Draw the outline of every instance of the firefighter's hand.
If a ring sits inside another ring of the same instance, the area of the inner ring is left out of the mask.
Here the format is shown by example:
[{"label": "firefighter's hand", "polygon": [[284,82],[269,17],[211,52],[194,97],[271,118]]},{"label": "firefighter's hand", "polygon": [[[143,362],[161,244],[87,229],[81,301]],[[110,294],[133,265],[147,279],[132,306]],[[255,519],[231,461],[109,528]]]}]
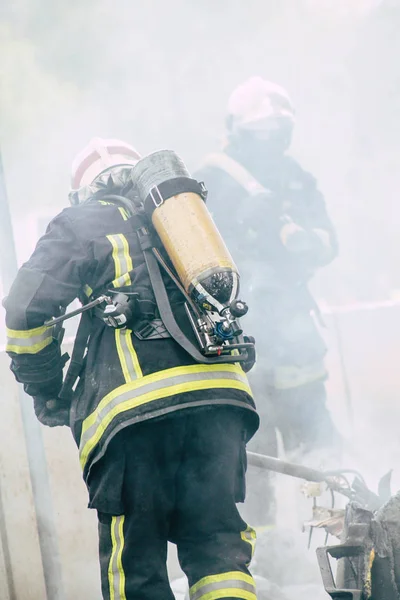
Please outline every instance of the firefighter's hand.
[{"label": "firefighter's hand", "polygon": [[55,398],[55,399],[43,396],[36,396],[33,398],[34,402],[34,408],[36,416],[42,424],[50,427],[63,426],[69,426],[69,417],[70,409],[68,405],[64,403],[59,399]]}]

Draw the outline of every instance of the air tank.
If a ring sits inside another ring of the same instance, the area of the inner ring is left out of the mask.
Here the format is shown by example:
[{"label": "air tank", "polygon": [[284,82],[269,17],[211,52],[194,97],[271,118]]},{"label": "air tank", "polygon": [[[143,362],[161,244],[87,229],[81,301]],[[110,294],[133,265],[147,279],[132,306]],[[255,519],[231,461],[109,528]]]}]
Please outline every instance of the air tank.
[{"label": "air tank", "polygon": [[237,297],[239,292],[239,274],[234,262],[205,204],[205,187],[193,180],[181,158],[172,150],[160,150],[140,159],[132,170],[132,179],[147,213],[173,265],[180,280],[189,296],[199,305],[207,310],[216,311],[221,314]]}]

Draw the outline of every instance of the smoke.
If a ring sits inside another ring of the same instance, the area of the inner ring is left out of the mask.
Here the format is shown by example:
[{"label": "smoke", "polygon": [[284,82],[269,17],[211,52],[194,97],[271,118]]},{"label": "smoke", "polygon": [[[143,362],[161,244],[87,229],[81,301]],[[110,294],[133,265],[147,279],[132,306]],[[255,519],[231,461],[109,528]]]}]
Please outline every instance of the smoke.
[{"label": "smoke", "polygon": [[[166,3],[154,0],[134,6],[127,0],[72,3],[51,2],[31,3],[21,0],[13,8],[5,9],[0,31],[2,91],[0,102],[2,142],[11,206],[16,218],[26,211],[43,210],[55,214],[66,202],[71,157],[94,135],[126,138],[143,152],[169,146],[181,153],[191,168],[195,168],[205,153],[218,146],[222,138],[227,98],[234,85],[255,72],[276,80],[288,88],[297,106],[298,121],[293,150],[319,178],[333,216],[339,225],[345,257],[335,281],[344,275],[349,285],[358,268],[353,232],[357,216],[347,178],[354,177],[355,126],[358,118],[357,85],[349,60],[360,37],[360,27],[379,3],[372,0],[346,2],[342,0],[259,1],[244,2],[221,0],[217,3],[205,0],[199,3],[176,0]],[[330,293],[336,288],[327,284]],[[25,174],[22,185],[20,172]]]},{"label": "smoke", "polygon": [[[20,260],[28,257],[37,238],[37,220],[55,215],[67,204],[70,164],[75,153],[93,136],[124,138],[144,153],[163,147],[173,147],[194,171],[204,154],[218,148],[222,140],[227,99],[233,87],[251,75],[258,74],[286,86],[295,103],[298,115],[292,153],[316,176],[339,234],[340,258],[321,272],[313,285],[316,296],[332,304],[389,299],[400,287],[398,229],[399,150],[400,120],[399,110],[400,82],[398,78],[400,3],[392,0],[206,0],[149,0],[140,3],[129,0],[44,1],[20,0],[0,9],[0,132],[8,192]],[[351,386],[355,428],[349,428],[341,362],[331,321],[327,318],[329,349],[329,405],[341,430],[352,440],[351,466],[363,468],[370,484],[376,486],[379,476],[397,463],[397,398],[399,386],[397,358],[399,333],[392,324],[399,321],[397,312],[379,311],[342,319],[345,361]]]}]

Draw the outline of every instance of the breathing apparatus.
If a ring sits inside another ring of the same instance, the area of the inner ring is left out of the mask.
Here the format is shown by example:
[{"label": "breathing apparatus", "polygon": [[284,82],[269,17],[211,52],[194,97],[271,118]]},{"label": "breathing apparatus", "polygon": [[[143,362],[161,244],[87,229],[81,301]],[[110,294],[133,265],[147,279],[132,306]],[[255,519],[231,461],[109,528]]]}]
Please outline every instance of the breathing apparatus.
[{"label": "breathing apparatus", "polygon": [[239,318],[247,313],[247,305],[238,298],[239,288],[239,274],[231,256],[205,204],[207,192],[204,184],[192,179],[185,165],[175,151],[161,150],[142,158],[132,170],[132,180],[149,221],[154,228],[173,266],[175,273],[168,266],[157,249],[153,248],[151,255],[146,245],[148,232],[139,231],[139,236],[161,316],[172,337],[181,337],[176,328],[177,323],[171,323],[161,296],[159,288],[160,278],[154,275],[155,259],[164,271],[174,280],[186,299],[185,306],[186,313],[197,339],[203,362],[215,362],[218,357],[233,359],[232,351],[236,352],[235,359],[239,361],[248,357],[247,351],[253,351],[255,345],[244,340]]},{"label": "breathing apparatus", "polygon": [[[255,353],[253,340],[244,337],[239,319],[247,313],[248,307],[239,297],[239,272],[205,204],[207,193],[205,185],[192,179],[185,165],[175,152],[168,150],[160,150],[140,159],[130,171],[130,178],[135,197],[134,201],[118,195],[104,195],[102,200],[120,204],[129,209],[130,215],[140,214],[143,225],[136,230],[150,278],[160,317],[170,337],[174,338],[197,362],[206,363],[231,362],[254,362]],[[108,326],[115,328],[131,327],[137,295],[123,290],[109,290],[106,293],[73,312],[47,322],[46,325],[51,325],[89,309],[95,308],[96,312]],[[184,297],[184,309],[194,334],[195,343],[185,334],[176,319],[164,283],[165,276],[171,279]]]}]

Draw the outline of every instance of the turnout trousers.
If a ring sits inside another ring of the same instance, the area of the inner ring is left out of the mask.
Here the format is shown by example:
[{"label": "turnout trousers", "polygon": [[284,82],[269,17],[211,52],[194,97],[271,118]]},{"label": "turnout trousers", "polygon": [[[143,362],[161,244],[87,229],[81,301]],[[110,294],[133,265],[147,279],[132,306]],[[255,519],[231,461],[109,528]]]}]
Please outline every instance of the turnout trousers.
[{"label": "turnout trousers", "polygon": [[124,472],[122,482],[122,515],[98,511],[100,560],[103,600],[175,600],[169,584],[166,564],[168,540],[177,545],[179,562],[189,581],[191,600],[237,599],[256,600],[254,581],[248,569],[255,546],[255,532],[241,519],[235,503],[244,500],[246,460],[245,449],[246,437],[241,410],[225,407],[187,410],[161,420],[144,422],[126,428],[115,436],[110,457],[124,454]]}]

